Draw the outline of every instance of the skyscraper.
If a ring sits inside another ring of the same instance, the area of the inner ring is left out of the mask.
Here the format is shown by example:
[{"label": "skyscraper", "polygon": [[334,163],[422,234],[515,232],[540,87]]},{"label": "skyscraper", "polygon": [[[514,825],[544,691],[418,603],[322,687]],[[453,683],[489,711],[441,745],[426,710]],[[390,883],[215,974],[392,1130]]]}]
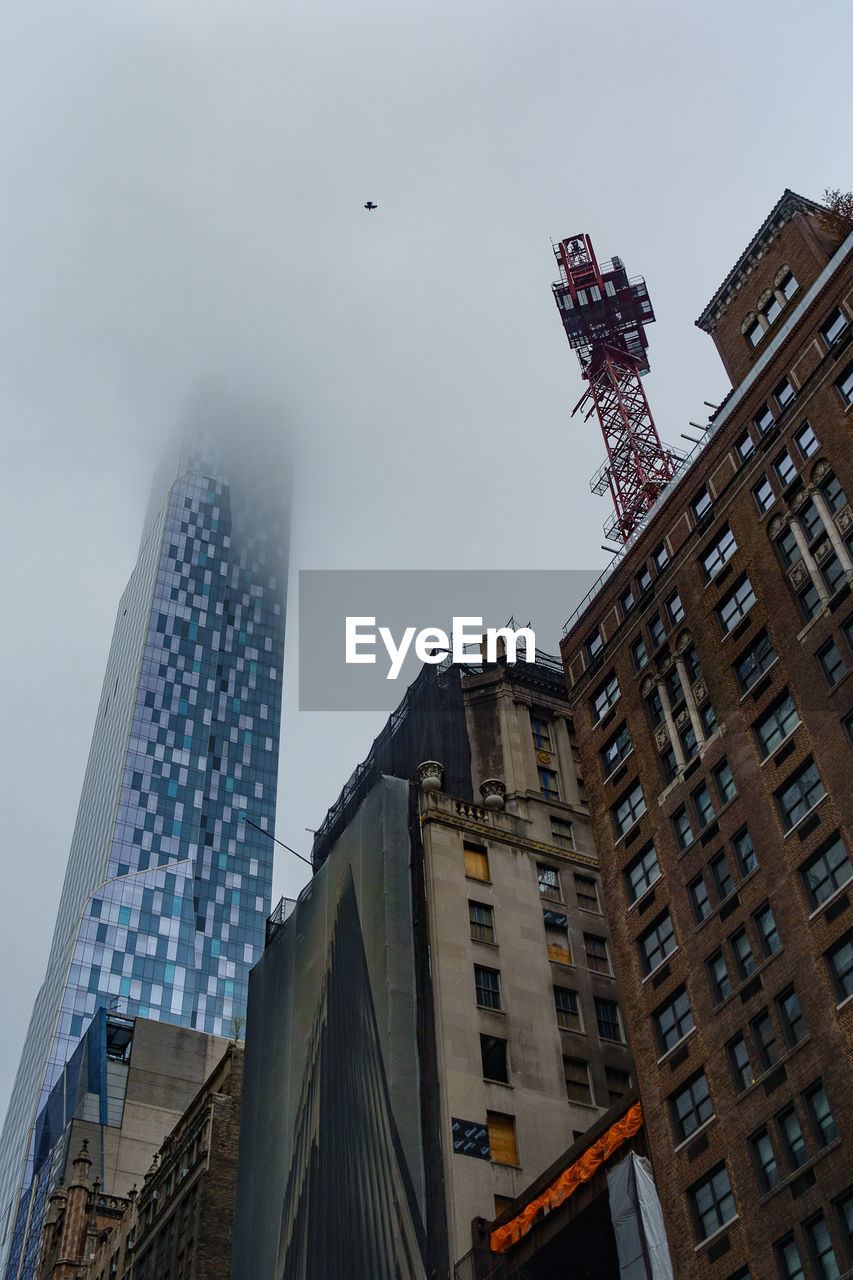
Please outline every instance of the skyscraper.
[{"label": "skyscraper", "polygon": [[47,1187],[33,1171],[32,1123],[94,1012],[104,1006],[217,1034],[229,1034],[245,1011],[248,970],[262,950],[271,893],[272,841],[243,818],[271,832],[274,826],[280,718],[289,519],[285,454],[274,427],[215,395],[199,395],[161,465],[152,490],[137,562],[120,602],[44,984],[37,996],[5,1123],[0,1158],[3,1275],[17,1278],[31,1274]]}]

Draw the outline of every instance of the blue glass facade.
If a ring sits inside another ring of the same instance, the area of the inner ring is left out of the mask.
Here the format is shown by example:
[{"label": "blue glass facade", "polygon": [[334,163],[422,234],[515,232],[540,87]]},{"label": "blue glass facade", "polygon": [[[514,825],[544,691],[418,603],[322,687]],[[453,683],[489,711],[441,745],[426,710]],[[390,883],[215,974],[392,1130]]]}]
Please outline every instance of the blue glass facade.
[{"label": "blue glass facade", "polygon": [[245,1014],[248,971],[263,949],[265,919],[270,909],[273,841],[242,820],[245,815],[271,833],[274,827],[284,640],[288,516],[286,467],[274,461],[273,439],[253,441],[234,414],[211,405],[199,406],[155,484],[137,565],[120,606],[44,987],[36,1003],[0,1146],[4,1276],[19,1278],[33,1275],[47,1182],[33,1177],[33,1123],[97,1009],[108,1008],[228,1036]]}]

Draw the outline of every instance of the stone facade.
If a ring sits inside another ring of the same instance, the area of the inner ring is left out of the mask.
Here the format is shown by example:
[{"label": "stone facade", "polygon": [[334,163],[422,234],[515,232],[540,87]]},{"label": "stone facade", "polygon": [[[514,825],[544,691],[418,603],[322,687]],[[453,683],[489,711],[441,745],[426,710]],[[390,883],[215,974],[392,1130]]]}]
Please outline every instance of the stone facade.
[{"label": "stone facade", "polygon": [[853,799],[850,791],[853,671],[853,451],[853,235],[833,244],[817,207],[787,191],[697,323],[712,335],[736,385],[712,419],[706,446],[664,494],[642,530],[572,625],[561,647],[623,990],[651,1148],[677,1276],[697,1280],[752,1280],[773,1275],[835,1277],[853,1267],[853,1074],[850,1063],[853,1046]]}]

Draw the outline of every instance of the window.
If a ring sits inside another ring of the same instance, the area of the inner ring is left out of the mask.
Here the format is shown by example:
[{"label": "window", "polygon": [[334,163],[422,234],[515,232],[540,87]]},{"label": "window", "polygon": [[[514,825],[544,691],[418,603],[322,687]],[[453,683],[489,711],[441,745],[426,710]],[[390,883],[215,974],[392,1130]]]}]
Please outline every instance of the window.
[{"label": "window", "polygon": [[636,782],[629,792],[612,808],[611,812],[614,826],[617,837],[626,833],[639,819],[645,811],[646,806],[640,782]]},{"label": "window", "polygon": [[601,1039],[620,1043],[624,1041],[618,1004],[612,1001],[595,996],[594,1002],[598,1031]]},{"label": "window", "polygon": [[748,577],[744,577],[716,608],[717,616],[723,633],[728,634],[747,613],[755,602],[756,598]]},{"label": "window", "polygon": [[774,467],[781,483],[784,488],[794,480],[797,474],[796,466],[788,451],[786,449],[778,455],[774,461]]},{"label": "window", "polygon": [[646,697],[645,701],[648,717],[653,727],[660,723],[664,718],[663,704],[661,699],[659,686],[656,685]]},{"label": "window", "polygon": [[829,843],[810,857],[800,868],[800,876],[804,885],[811,909],[815,910],[831,897],[834,893],[853,878],[853,865],[840,836],[836,834]]},{"label": "window", "polygon": [[820,572],[831,596],[843,585],[844,576],[844,570],[838,557],[833,553],[820,565]]},{"label": "window", "polygon": [[735,664],[735,673],[740,687],[743,692],[747,692],[760,678],[776,659],[776,654],[767,632],[762,630],[750,644]]},{"label": "window", "polygon": [[704,1072],[700,1072],[669,1098],[669,1107],[672,1125],[677,1142],[683,1141],[709,1120],[714,1113],[708,1085]]},{"label": "window", "polygon": [[781,941],[770,904],[765,902],[755,913],[753,917],[762,950],[765,956],[769,956],[777,951],[781,946]]},{"label": "window", "polygon": [[664,911],[639,937],[638,944],[643,972],[647,976],[656,970],[676,949],[676,942],[671,918],[668,911]]},{"label": "window", "polygon": [[593,708],[596,720],[600,720],[618,699],[620,695],[618,680],[615,673],[611,673],[595,694],[593,700]]},{"label": "window", "polygon": [[669,554],[665,544],[661,543],[652,553],[652,557],[656,567],[660,573],[669,561]]},{"label": "window", "polygon": [[699,924],[711,914],[712,907],[703,876],[701,874],[687,885],[689,899],[695,920]]},{"label": "window", "polygon": [[853,404],[853,363],[850,363],[835,384],[841,398],[845,405]]},{"label": "window", "polygon": [[584,1060],[563,1055],[563,1064],[567,1095],[571,1101],[590,1104],[593,1100],[591,1089],[588,1063]]},{"label": "window", "polygon": [[820,1214],[809,1222],[804,1227],[807,1242],[817,1275],[823,1280],[839,1280],[841,1273],[831,1240],[825,1218]]},{"label": "window", "polygon": [[786,691],[753,726],[760,753],[763,759],[773,753],[776,749],[801,722],[792,698]]},{"label": "window", "polygon": [[578,907],[584,910],[601,914],[601,910],[598,895],[597,886],[595,880],[591,878],[575,874],[574,878]]},{"label": "window", "polygon": [[474,969],[476,998],[477,1005],[482,1008],[501,1009],[500,978],[498,970],[475,965]]},{"label": "window", "polygon": [[544,798],[551,800],[559,800],[560,797],[558,776],[556,772],[543,766],[538,766],[537,770],[539,778],[540,787],[540,791]]},{"label": "window", "polygon": [[767,1070],[779,1060],[780,1052],[771,1017],[767,1009],[763,1009],[751,1022],[751,1029],[759,1063],[763,1070]]},{"label": "window", "polygon": [[665,639],[665,631],[659,614],[655,614],[648,620],[647,627],[653,650],[661,646]]},{"label": "window", "polygon": [[697,754],[698,748],[695,731],[691,722],[679,733],[679,738],[686,761],[688,762]]},{"label": "window", "polygon": [[758,483],[753,487],[752,491],[753,497],[759,512],[763,513],[770,509],[775,502],[776,498],[772,485],[768,477],[765,474]]},{"label": "window", "polygon": [[594,659],[601,650],[603,646],[603,640],[598,629],[586,641],[587,656],[590,660]]},{"label": "window", "polygon": [[807,1108],[810,1121],[818,1147],[822,1149],[835,1141],[838,1136],[837,1129],[824,1086],[821,1081],[817,1081],[803,1095]]},{"label": "window", "polygon": [[779,409],[782,410],[795,398],[795,390],[789,379],[786,376],[777,386],[774,390],[773,394]]},{"label": "window", "polygon": [[635,600],[632,588],[630,586],[620,595],[620,608],[623,619],[627,615],[634,606]]},{"label": "window", "polygon": [[763,1192],[769,1191],[780,1182],[781,1176],[768,1130],[764,1127],[750,1139],[751,1154],[759,1186]]},{"label": "window", "polygon": [[674,780],[678,772],[678,765],[673,748],[669,745],[661,754],[659,758],[663,774],[666,782],[668,783]]},{"label": "window", "polygon": [[551,727],[550,722],[546,719],[534,716],[531,716],[531,727],[534,744],[537,750],[548,752],[552,752]]},{"label": "window", "polygon": [[490,880],[487,850],[482,846],[467,842],[463,842],[465,874],[468,878],[476,879],[488,882]]},{"label": "window", "polygon": [[717,728],[717,722],[714,710],[710,702],[706,702],[703,706],[699,708],[699,715],[703,728],[706,737],[710,737]]},{"label": "window", "polygon": [[714,1169],[687,1191],[695,1227],[697,1240],[702,1241],[737,1216],[729,1179],[725,1162]]},{"label": "window", "polygon": [[778,1129],[786,1161],[789,1167],[793,1171],[800,1167],[807,1160],[808,1155],[799,1120],[794,1107],[791,1106],[780,1114],[776,1119]]},{"label": "window", "polygon": [[792,829],[820,800],[826,793],[813,759],[809,758],[783,786],[776,791],[775,800],[786,831]]},{"label": "window", "polygon": [[469,901],[469,918],[471,939],[480,942],[494,943],[495,937],[493,910],[491,906],[485,904]]},{"label": "window", "polygon": [[806,620],[813,618],[822,609],[822,603],[818,592],[812,580],[809,579],[807,585],[797,593],[796,598],[801,615]]},{"label": "window", "polygon": [[537,875],[540,893],[542,897],[553,900],[562,901],[562,896],[558,869],[544,864],[537,864]]},{"label": "window", "polygon": [[[547,913],[544,925],[547,951],[550,960],[562,964],[572,964],[572,958],[569,943],[567,921],[565,915],[554,918],[554,913]],[[549,914],[553,919],[548,919]]]},{"label": "window", "polygon": [[512,1165],[518,1165],[517,1146],[515,1132],[515,1120],[513,1116],[495,1112],[487,1111],[487,1125],[489,1138],[490,1158],[493,1163]]},{"label": "window", "polygon": [[583,1030],[581,1020],[578,997],[577,993],[573,990],[559,986],[553,987],[557,1023],[559,1028],[579,1032]]},{"label": "window", "polygon": [[831,976],[839,999],[844,999],[853,993],[853,934],[847,934],[827,952],[827,960]]},{"label": "window", "polygon": [[798,510],[797,517],[809,543],[813,541],[820,535],[824,533],[824,525],[818,513],[816,504],[813,499],[809,499]]},{"label": "window", "polygon": [[498,1037],[487,1035],[480,1033],[482,1072],[484,1078],[501,1083],[508,1083],[507,1041]]},{"label": "window", "polygon": [[728,524],[718,534],[713,542],[704,553],[701,560],[706,580],[712,580],[732,557],[737,549],[737,544]]},{"label": "window", "polygon": [[827,505],[832,513],[835,514],[845,506],[847,501],[846,496],[836,476],[832,475],[821,484],[821,492]]},{"label": "window", "polygon": [[816,656],[827,684],[831,689],[837,684],[846,672],[845,664],[837,647],[834,640],[830,640],[818,651]]},{"label": "window", "polygon": [[802,554],[793,529],[791,525],[787,525],[784,530],[775,540],[775,549],[783,565],[788,568],[801,559]]},{"label": "window", "polygon": [[626,891],[630,902],[634,902],[651,887],[660,876],[660,870],[655,848],[650,844],[636,856],[625,870]]},{"label": "window", "polygon": [[768,326],[773,324],[781,312],[782,308],[782,304],[776,296],[772,295],[761,309],[761,312],[768,324]]},{"label": "window", "polygon": [[689,816],[685,806],[681,806],[672,816],[671,820],[678,850],[683,850],[694,840]]},{"label": "window", "polygon": [[677,625],[684,617],[684,609],[677,589],[666,599],[666,607],[672,625]]},{"label": "window", "polygon": [[777,1244],[775,1248],[780,1274],[783,1280],[806,1280],[797,1246],[792,1236],[788,1236]]},{"label": "window", "polygon": [[639,634],[630,645],[630,651],[634,667],[638,671],[642,670],[648,660],[647,652],[643,635]]},{"label": "window", "polygon": [[794,436],[795,441],[801,454],[804,459],[811,457],[818,449],[819,443],[814,431],[810,423],[806,421]]},{"label": "window", "polygon": [[631,1077],[628,1071],[618,1068],[605,1065],[605,1077],[608,1093],[608,1101],[612,1104],[617,1102],[629,1092],[631,1085]]},{"label": "window", "polygon": [[744,1035],[740,1033],[727,1044],[726,1049],[730,1070],[738,1093],[748,1088],[754,1081],[754,1075]]},{"label": "window", "polygon": [[751,348],[755,348],[763,337],[764,329],[757,318],[745,329],[745,336]]},{"label": "window", "polygon": [[685,986],[681,988],[652,1015],[657,1041],[661,1054],[667,1053],[693,1029],[694,1022]]},{"label": "window", "polygon": [[641,595],[647,591],[651,585],[651,574],[647,566],[644,565],[642,569],[638,572],[636,579],[637,586],[640,594]]},{"label": "window", "polygon": [[732,935],[729,940],[735,959],[735,965],[738,976],[741,980],[745,980],[755,971],[756,967],[748,935],[745,928],[741,928]]},{"label": "window", "polygon": [[758,864],[751,836],[748,829],[744,827],[732,838],[732,844],[741,873],[744,877],[757,868]]},{"label": "window", "polygon": [[742,463],[755,451],[755,445],[749,432],[745,430],[735,443],[735,448],[739,459]]},{"label": "window", "polygon": [[571,851],[574,847],[572,822],[563,819],[551,817],[551,827],[552,841],[557,847]]},{"label": "window", "polygon": [[775,419],[768,403],[764,403],[752,420],[760,436],[765,435],[775,424]]},{"label": "window", "polygon": [[782,293],[786,301],[791,299],[799,288],[798,283],[793,275],[788,271],[777,285],[777,289]]},{"label": "window", "polygon": [[835,308],[830,314],[820,329],[821,335],[829,347],[843,333],[848,326],[848,320],[840,308]]},{"label": "window", "polygon": [[604,776],[608,777],[630,753],[632,749],[631,737],[626,723],[623,723],[617,731],[608,741],[599,753]]},{"label": "window", "polygon": [[795,988],[791,985],[776,997],[776,1004],[783,1030],[783,1034],[788,1047],[792,1048],[808,1035],[806,1024]]},{"label": "window", "polygon": [[691,507],[694,518],[697,522],[711,509],[712,504],[712,500],[706,487],[703,486],[692,500]]},{"label": "window", "polygon": [[721,852],[710,862],[710,867],[718,900],[722,903],[734,890],[734,880],[725,853]]},{"label": "window", "polygon": [[665,678],[665,683],[670,701],[673,706],[684,699],[684,694],[679,674],[676,667],[671,667]]},{"label": "window", "polygon": [[723,759],[712,771],[712,776],[715,788],[721,804],[725,804],[734,798],[737,793],[731,769],[727,759]]},{"label": "window", "polygon": [[595,935],[584,934],[584,944],[587,966],[591,971],[608,974],[612,972],[606,939]]},{"label": "window", "polygon": [[706,962],[710,983],[715,1004],[719,1004],[731,994],[732,987],[722,950],[717,950]]},{"label": "window", "polygon": [[707,783],[703,783],[697,790],[692,793],[692,798],[700,829],[708,825],[714,819],[714,809]]},{"label": "window", "polygon": [[853,1191],[847,1191],[835,1204],[835,1208],[847,1252],[848,1258],[853,1260]]}]

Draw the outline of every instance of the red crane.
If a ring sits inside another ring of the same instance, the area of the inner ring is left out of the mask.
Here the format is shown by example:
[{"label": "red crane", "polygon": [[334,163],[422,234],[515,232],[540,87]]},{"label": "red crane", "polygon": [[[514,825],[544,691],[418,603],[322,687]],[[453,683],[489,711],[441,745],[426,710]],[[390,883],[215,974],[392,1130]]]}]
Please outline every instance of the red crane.
[{"label": "red crane", "polygon": [[597,413],[608,457],[590,481],[591,491],[600,495],[609,488],[616,512],[603,526],[606,538],[627,542],[665,486],[676,474],[682,456],[661,443],[640,378],[648,370],[647,343],[644,326],[655,319],[643,277],[629,279],[620,257],[599,267],[589,236],[581,233],[561,241],[553,247],[562,277],[552,285],[555,299],[571,347],[576,351],[588,388],[571,414],[585,408],[584,422]]}]

